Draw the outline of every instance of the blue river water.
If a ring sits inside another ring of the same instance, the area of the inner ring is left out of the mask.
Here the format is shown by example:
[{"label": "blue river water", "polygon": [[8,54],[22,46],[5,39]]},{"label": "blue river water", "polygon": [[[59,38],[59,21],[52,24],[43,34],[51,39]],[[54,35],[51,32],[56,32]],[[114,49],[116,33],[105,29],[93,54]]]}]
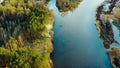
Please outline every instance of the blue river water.
[{"label": "blue river water", "polygon": [[54,27],[54,39],[53,37],[54,45],[54,51],[52,55],[52,59],[54,64],[54,68],[112,68],[110,62],[109,58],[106,52],[105,48],[104,48],[102,43],[98,36],[98,33],[95,24],[96,23],[95,19],[96,9],[104,0],[83,0],[80,4],[75,10],[70,12],[70,11],[63,17],[61,16],[59,11],[55,4],[56,4],[56,0],[51,0],[48,4],[49,9],[53,11],[54,15],[54,22],[55,20]]}]

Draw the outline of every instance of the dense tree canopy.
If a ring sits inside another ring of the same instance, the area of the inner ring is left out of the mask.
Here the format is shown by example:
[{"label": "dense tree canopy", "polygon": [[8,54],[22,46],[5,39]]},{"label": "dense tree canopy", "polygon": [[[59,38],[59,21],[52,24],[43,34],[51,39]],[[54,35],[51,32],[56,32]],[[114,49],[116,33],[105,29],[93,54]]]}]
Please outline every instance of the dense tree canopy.
[{"label": "dense tree canopy", "polygon": [[0,4],[0,68],[2,67],[5,68],[5,67],[12,68],[50,68],[50,56],[49,56],[52,49],[52,47],[51,38],[46,35],[49,34],[50,30],[47,29],[46,25],[49,24],[53,25],[53,16],[51,12],[52,11],[49,11],[45,4],[48,0],[42,0],[42,2],[39,2],[39,0],[36,4],[33,0],[5,0],[4,2]]}]

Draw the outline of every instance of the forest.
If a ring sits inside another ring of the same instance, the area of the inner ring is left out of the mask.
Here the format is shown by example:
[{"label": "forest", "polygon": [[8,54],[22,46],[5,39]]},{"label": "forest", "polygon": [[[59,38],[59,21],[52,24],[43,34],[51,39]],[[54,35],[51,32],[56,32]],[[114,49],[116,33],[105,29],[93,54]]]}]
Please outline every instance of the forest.
[{"label": "forest", "polygon": [[5,1],[0,4],[0,68],[21,68],[51,68],[52,64],[52,62],[50,58],[50,54],[52,51],[53,50],[52,45],[52,30],[47,28],[47,25],[53,25],[53,15],[51,11],[46,7],[46,3],[50,0],[44,0],[36,2],[35,2],[32,0],[3,0]]}]

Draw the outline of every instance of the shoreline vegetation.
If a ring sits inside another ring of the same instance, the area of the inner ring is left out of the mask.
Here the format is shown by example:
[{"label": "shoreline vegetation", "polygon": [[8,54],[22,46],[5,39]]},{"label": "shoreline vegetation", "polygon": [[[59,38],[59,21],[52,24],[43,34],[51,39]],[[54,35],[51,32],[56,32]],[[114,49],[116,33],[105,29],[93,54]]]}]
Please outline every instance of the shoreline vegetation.
[{"label": "shoreline vegetation", "polygon": [[[103,44],[106,49],[109,49],[111,44],[115,41],[114,38],[113,30],[112,27],[110,19],[111,19],[112,15],[111,15],[113,7],[115,6],[115,3],[112,1],[114,0],[110,1],[108,1],[110,2],[106,1],[99,6],[96,11],[97,12],[96,17],[96,26],[98,30],[99,37],[103,40]],[[106,6],[106,4],[109,4],[107,3],[111,3],[110,7]],[[108,8],[110,9],[107,9]]]},{"label": "shoreline vegetation", "polygon": [[116,26],[119,30],[120,32],[120,1],[118,0],[107,0],[99,6],[98,7],[96,11],[97,12],[96,17],[96,26],[98,30],[99,37],[102,39],[104,47],[107,49],[108,49],[107,52],[108,56],[109,54],[111,65],[112,63],[113,68],[120,68],[120,48],[116,47],[114,47],[113,48],[112,43],[116,43],[116,44],[120,45],[118,41],[116,40],[115,40],[112,27],[112,24]]},{"label": "shoreline vegetation", "polygon": [[53,31],[52,31],[54,19],[53,13],[47,8],[46,3],[50,0],[41,0],[36,2],[36,0],[35,1],[31,0],[5,0],[1,3],[0,4],[0,68],[53,68],[53,64],[51,59],[50,56],[51,52],[52,54],[53,48],[52,39]]},{"label": "shoreline vegetation", "polygon": [[61,13],[62,16],[65,16],[66,14],[66,12],[74,10],[80,3],[82,0],[57,0],[56,3],[56,5]]}]

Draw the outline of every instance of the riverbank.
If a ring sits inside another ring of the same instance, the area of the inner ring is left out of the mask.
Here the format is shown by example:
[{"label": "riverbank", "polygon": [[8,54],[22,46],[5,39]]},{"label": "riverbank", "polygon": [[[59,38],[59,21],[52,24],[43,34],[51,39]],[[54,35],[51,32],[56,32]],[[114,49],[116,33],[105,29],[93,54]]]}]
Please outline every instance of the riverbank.
[{"label": "riverbank", "polygon": [[119,54],[118,54],[120,51],[120,49],[118,48],[113,48],[115,47],[111,48],[111,47],[113,43],[118,43],[116,39],[115,41],[113,29],[112,27],[112,23],[114,22],[110,21],[113,19],[113,13],[114,15],[113,10],[115,6],[116,8],[116,3],[120,0],[108,0],[110,1],[105,1],[97,8],[96,13],[97,11],[96,18],[96,26],[98,30],[99,37],[102,39],[104,47],[107,49],[109,49],[107,52],[110,58],[111,62],[111,63],[113,67],[114,68],[120,67],[119,61],[120,63],[118,56],[119,58]]}]

